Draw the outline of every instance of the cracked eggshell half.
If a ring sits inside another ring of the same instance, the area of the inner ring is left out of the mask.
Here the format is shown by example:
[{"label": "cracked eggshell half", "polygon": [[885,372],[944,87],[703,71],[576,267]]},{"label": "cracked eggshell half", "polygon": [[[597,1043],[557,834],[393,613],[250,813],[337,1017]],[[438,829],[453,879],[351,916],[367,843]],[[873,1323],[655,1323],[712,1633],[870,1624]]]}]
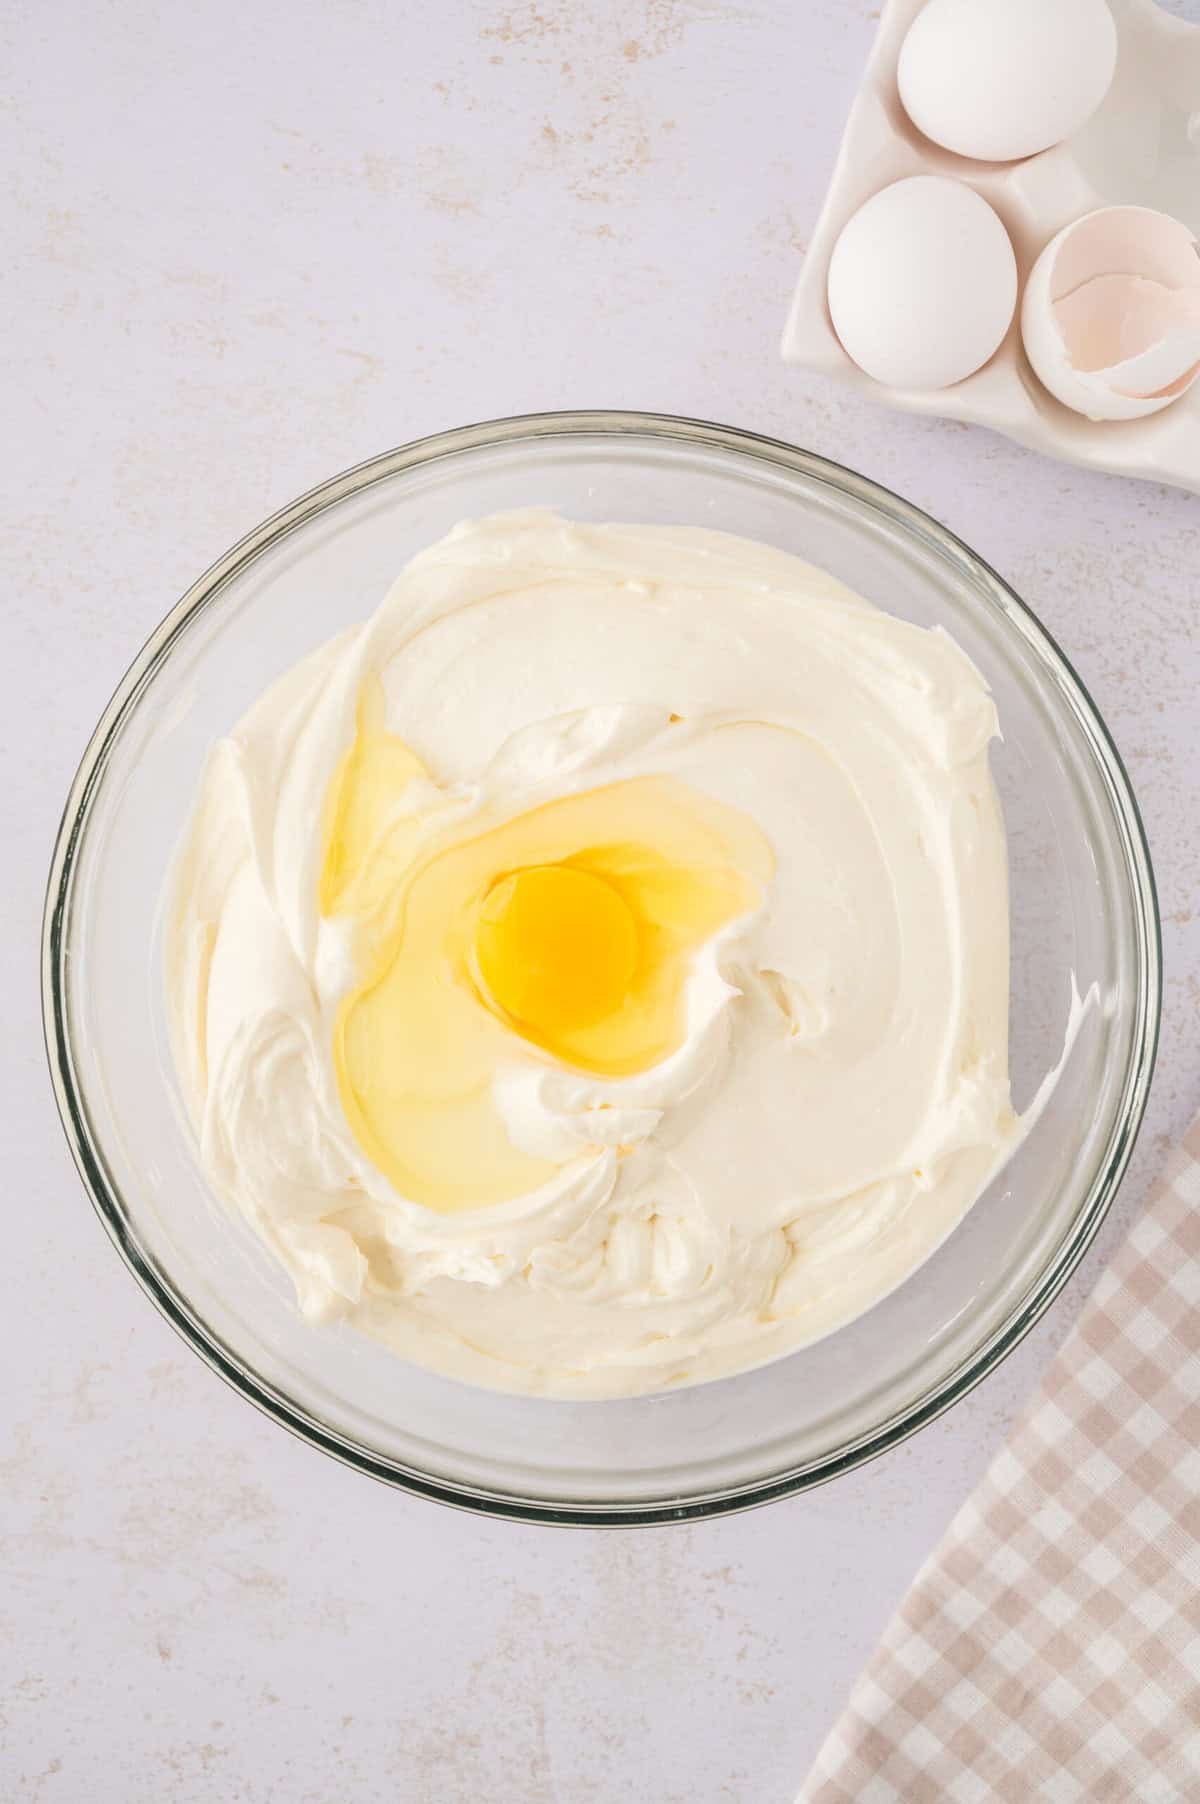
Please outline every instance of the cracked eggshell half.
[{"label": "cracked eggshell half", "polygon": [[1131,420],[1156,413],[1178,399],[1200,375],[1200,246],[1189,226],[1150,208],[1126,206],[1100,209],[1066,226],[1043,249],[1027,279],[1020,328],[1025,349],[1039,381],[1064,405],[1094,421]]}]

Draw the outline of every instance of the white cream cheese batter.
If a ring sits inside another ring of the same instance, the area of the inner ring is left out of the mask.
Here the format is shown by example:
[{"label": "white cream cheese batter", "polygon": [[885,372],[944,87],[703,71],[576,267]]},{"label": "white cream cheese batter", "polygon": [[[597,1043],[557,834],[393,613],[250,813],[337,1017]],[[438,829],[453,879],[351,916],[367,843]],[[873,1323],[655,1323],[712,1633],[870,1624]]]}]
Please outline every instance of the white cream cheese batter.
[{"label": "white cream cheese batter", "polygon": [[[1020,1136],[1007,1071],[1008,935],[1005,834],[987,759],[997,716],[980,674],[946,634],[893,619],[817,569],[762,545],[698,529],[579,525],[533,510],[462,525],[407,566],[373,619],[341,634],[275,683],[212,753],[175,872],[166,982],[180,1076],[211,1180],[288,1268],[307,1315],[347,1318],[414,1361],[476,1383],[573,1398],[627,1395],[716,1377],[777,1357],[850,1321],[913,1271],[961,1219]],[[466,942],[515,870],[565,864],[626,897],[639,976],[613,965],[621,1009],[565,1039],[536,1034],[497,1001]],[[688,883],[685,932],[645,924]],[[674,1023],[659,1057],[634,1017],[638,983],[651,998],[638,1020]],[[642,1053],[618,1058],[628,1016]]]}]

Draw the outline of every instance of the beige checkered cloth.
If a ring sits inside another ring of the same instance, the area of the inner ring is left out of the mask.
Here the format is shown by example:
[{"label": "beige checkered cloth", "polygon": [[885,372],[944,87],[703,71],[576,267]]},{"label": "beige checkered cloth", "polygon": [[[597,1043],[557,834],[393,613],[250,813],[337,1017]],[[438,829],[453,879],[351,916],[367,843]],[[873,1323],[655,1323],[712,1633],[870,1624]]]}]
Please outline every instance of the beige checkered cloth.
[{"label": "beige checkered cloth", "polygon": [[801,1792],[803,1804],[1200,1804],[1200,1120],[1196,1121],[1155,1196],[1102,1277],[1036,1398],[893,1618]]}]

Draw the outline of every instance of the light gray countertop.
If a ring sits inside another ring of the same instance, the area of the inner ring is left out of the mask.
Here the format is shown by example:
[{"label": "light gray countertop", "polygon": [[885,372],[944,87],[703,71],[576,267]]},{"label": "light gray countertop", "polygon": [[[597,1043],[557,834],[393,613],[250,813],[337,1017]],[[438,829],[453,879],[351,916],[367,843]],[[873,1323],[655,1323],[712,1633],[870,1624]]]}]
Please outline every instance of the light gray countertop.
[{"label": "light gray countertop", "polygon": [[[5,772],[0,787],[6,1017],[0,1043],[6,1150],[0,1530],[0,1796],[17,1804],[477,1804],[785,1804],[891,1608],[1027,1396],[1200,1094],[1200,499],[1058,466],[978,430],[894,415],[776,361],[787,298],[875,19],[865,0],[544,0],[297,4],[134,0],[94,7],[14,0],[0,18],[5,263],[18,303],[0,346],[17,485],[2,542]],[[186,584],[245,529],[324,476],[395,443],[470,419],[578,404],[698,414],[796,440],[875,476],[943,518],[1017,586],[1071,655],[1112,727],[1142,801],[1161,887],[1167,978],[1162,1054],[1146,1130],[1103,1241],[1037,1332],[965,1402],[894,1454],[812,1496],[711,1525],[617,1534],[560,1532],[486,1522],[394,1495],[291,1440],[221,1385],[157,1317],[113,1254],[70,1167],[45,1078],[36,988],[41,889],[60,806],[88,733],[129,658]]]}]

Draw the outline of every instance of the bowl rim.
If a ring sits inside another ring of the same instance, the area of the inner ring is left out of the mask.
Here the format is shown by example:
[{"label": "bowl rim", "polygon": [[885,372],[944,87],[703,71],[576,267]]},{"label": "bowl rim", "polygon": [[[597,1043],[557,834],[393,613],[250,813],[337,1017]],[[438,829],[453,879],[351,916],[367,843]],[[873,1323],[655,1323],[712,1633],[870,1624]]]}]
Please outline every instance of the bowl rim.
[{"label": "bowl rim", "polygon": [[[210,1368],[271,1419],[340,1462],[411,1494],[497,1518],[562,1526],[627,1527],[691,1521],[738,1512],[814,1488],[902,1443],[966,1395],[1018,1345],[1060,1292],[1090,1247],[1125,1173],[1143,1118],[1157,1051],[1162,995],[1161,931],[1156,888],[1144,826],[1124,764],[1084,683],[1040,620],[988,563],[936,519],[872,479],[806,449],[740,428],[657,412],[597,409],[524,414],[471,424],[414,440],[352,466],[314,487],[255,527],[193,582],[144,644],[116,688],[87,745],[66,799],[49,869],[41,939],[41,984],[46,1052],[59,1115],[78,1173],[115,1247],[157,1309]],[[333,505],[406,471],[468,452],[531,441],[632,436],[707,448],[762,462],[834,488],[965,569],[1036,655],[1088,740],[1121,838],[1133,907],[1137,988],[1133,1041],[1117,1116],[1070,1229],[1003,1321],[931,1389],[846,1445],[779,1473],[694,1494],[598,1504],[542,1499],[462,1483],[392,1461],[318,1420],[245,1365],[191,1309],[183,1292],[141,1249],[89,1118],[74,1059],[69,1021],[67,957],[76,862],[111,751],[131,711],[181,634],[242,567]]]}]

